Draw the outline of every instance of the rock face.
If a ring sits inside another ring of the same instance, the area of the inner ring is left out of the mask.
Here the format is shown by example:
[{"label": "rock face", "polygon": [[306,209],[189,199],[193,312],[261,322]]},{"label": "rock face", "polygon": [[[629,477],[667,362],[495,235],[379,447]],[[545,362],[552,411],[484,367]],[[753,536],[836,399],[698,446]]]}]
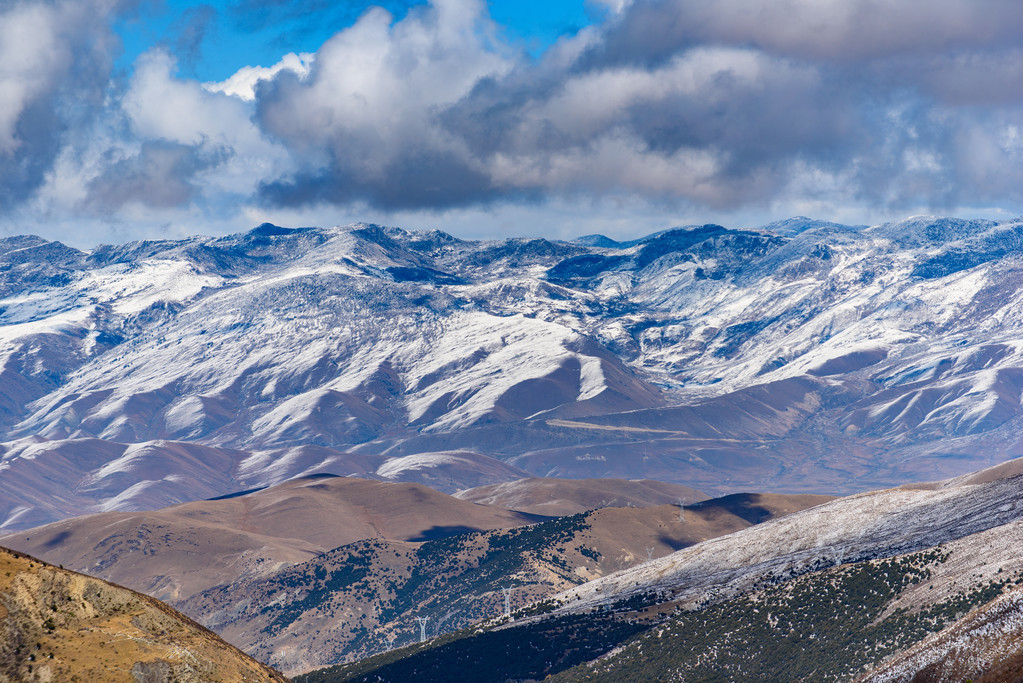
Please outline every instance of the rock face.
[{"label": "rock face", "polygon": [[45,564],[32,558],[0,549],[0,681],[115,681],[154,683],[216,681],[285,682],[285,678],[275,671],[256,662],[209,631],[156,600],[121,587]]},{"label": "rock face", "polygon": [[750,490],[846,493],[959,474],[1023,454],[1023,344],[1023,224],[921,217],[867,228],[796,219],[751,231],[704,226],[665,231],[627,244],[611,240],[467,242],[439,232],[413,232],[367,225],[293,230],[267,225],[234,236],[100,246],[87,253],[32,237],[0,239],[0,528],[25,528],[83,512],[145,509],[262,486],[317,472],[418,481],[449,491],[532,476],[650,478],[687,485],[714,495]]}]

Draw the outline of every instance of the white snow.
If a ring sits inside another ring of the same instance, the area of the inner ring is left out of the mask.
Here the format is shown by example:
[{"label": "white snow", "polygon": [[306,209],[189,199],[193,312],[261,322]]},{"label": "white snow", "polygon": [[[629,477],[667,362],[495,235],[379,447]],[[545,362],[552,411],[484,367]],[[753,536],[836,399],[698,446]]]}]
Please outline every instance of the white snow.
[{"label": "white snow", "polygon": [[[927,237],[927,220],[920,218],[894,225],[819,235],[808,229],[760,260],[712,250],[684,261],[675,253],[640,270],[619,269],[573,285],[547,283],[543,276],[559,257],[525,255],[473,260],[510,244],[445,241],[417,250],[407,246],[418,236],[385,229],[399,247],[359,236],[369,226],[342,226],[316,231],[316,248],[271,250],[235,272],[212,273],[172,248],[136,262],[71,270],[67,284],[27,288],[0,300],[0,368],[35,383],[23,400],[28,409],[10,434],[143,440],[173,434],[215,445],[258,449],[240,471],[283,477],[265,453],[299,444],[309,430],[335,428],[346,420],[369,431],[336,446],[346,448],[398,432],[434,435],[505,418],[514,390],[579,362],[579,387],[569,400],[592,401],[631,373],[674,405],[694,403],[763,383],[794,377],[853,352],[884,349],[888,358],[851,374],[867,394],[857,406],[867,436],[907,440],[944,431],[958,435],[1022,413],[1007,371],[1023,367],[1023,299],[1016,256],[997,259],[938,278],[912,274],[925,259],[972,245],[966,237],[942,245]],[[463,284],[394,281],[387,268],[438,269],[462,279]],[[696,268],[727,270],[721,278],[696,279]],[[977,239],[1021,226],[982,226]],[[594,249],[592,253],[634,256],[644,250],[638,246],[623,251]],[[831,250],[828,261],[809,257],[820,243]],[[235,421],[219,431],[210,425],[219,414]],[[528,414],[527,399],[510,408]]]},{"label": "white snow", "polygon": [[1008,523],[1023,519],[1023,477],[976,485],[964,485],[928,490],[893,489],[851,496],[686,548],[664,557],[572,588],[555,597],[565,605],[560,611],[586,611],[602,604],[610,594],[617,600],[652,590],[665,590],[684,603],[712,597],[726,597],[747,589],[767,574],[795,576],[822,558],[832,558],[836,548],[842,562],[900,554],[933,546]]},{"label": "white snow", "polygon": [[384,463],[376,470],[376,474],[387,479],[397,480],[407,472],[433,469],[447,465],[464,465],[469,462],[466,458],[454,454],[441,452],[439,453],[425,453],[393,458]]}]

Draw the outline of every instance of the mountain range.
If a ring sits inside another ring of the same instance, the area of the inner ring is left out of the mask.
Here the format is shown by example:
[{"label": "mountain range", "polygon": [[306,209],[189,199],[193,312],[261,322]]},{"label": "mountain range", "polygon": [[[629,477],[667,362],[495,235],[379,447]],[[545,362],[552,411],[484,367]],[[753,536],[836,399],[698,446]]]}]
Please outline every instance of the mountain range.
[{"label": "mountain range", "polygon": [[1023,223],[919,217],[873,227],[845,226],[800,218],[742,231],[709,225],[672,229],[626,243],[595,235],[570,242],[535,239],[464,241],[438,231],[408,231],[371,225],[292,229],[265,224],[243,234],[99,246],[86,252],[31,236],[0,238],[0,526],[18,530],[89,512],[145,510],[257,488],[318,472],[426,484],[447,492],[530,477],[659,479],[718,495],[748,490],[843,494],[960,474],[1021,455],[1021,263]]}]

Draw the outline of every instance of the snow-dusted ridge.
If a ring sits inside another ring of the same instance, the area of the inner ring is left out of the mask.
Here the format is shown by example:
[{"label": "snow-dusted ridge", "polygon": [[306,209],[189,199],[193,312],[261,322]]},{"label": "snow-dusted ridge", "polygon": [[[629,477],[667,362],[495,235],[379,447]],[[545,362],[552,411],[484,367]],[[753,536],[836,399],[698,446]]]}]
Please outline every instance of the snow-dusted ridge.
[{"label": "snow-dusted ridge", "polygon": [[896,489],[858,494],[812,508],[691,547],[568,590],[552,598],[563,605],[557,613],[580,613],[636,595],[654,592],[683,605],[703,605],[750,591],[753,587],[772,579],[785,579],[828,566],[911,553],[1010,524],[1023,528],[1023,474],[980,484],[969,484],[931,489]]}]

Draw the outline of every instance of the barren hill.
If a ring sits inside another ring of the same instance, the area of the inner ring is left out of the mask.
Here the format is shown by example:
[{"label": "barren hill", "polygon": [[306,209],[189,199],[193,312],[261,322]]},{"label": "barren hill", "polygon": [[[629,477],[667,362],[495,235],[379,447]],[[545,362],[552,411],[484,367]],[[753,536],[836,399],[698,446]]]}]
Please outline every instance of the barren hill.
[{"label": "barren hill", "polygon": [[48,565],[33,558],[0,548],[0,679],[7,681],[109,681],[167,683],[173,680],[190,683],[219,681],[284,682],[285,677],[253,660],[212,633],[154,599],[96,579]]},{"label": "barren hill", "polygon": [[0,538],[0,544],[170,600],[180,600],[209,587],[265,573],[283,565],[304,561],[330,549],[362,539],[424,540],[477,530],[514,527],[539,521],[540,517],[460,500],[419,484],[386,482],[343,477],[315,476],[290,481],[270,488],[211,500],[186,503],[155,511],[102,513],[65,520]]},{"label": "barren hill", "polygon": [[674,503],[684,499],[688,504],[708,499],[705,494],[689,487],[652,480],[529,478],[515,481],[478,487],[457,492],[454,497],[469,501],[538,514],[556,516],[572,514],[602,507],[645,507]]}]

